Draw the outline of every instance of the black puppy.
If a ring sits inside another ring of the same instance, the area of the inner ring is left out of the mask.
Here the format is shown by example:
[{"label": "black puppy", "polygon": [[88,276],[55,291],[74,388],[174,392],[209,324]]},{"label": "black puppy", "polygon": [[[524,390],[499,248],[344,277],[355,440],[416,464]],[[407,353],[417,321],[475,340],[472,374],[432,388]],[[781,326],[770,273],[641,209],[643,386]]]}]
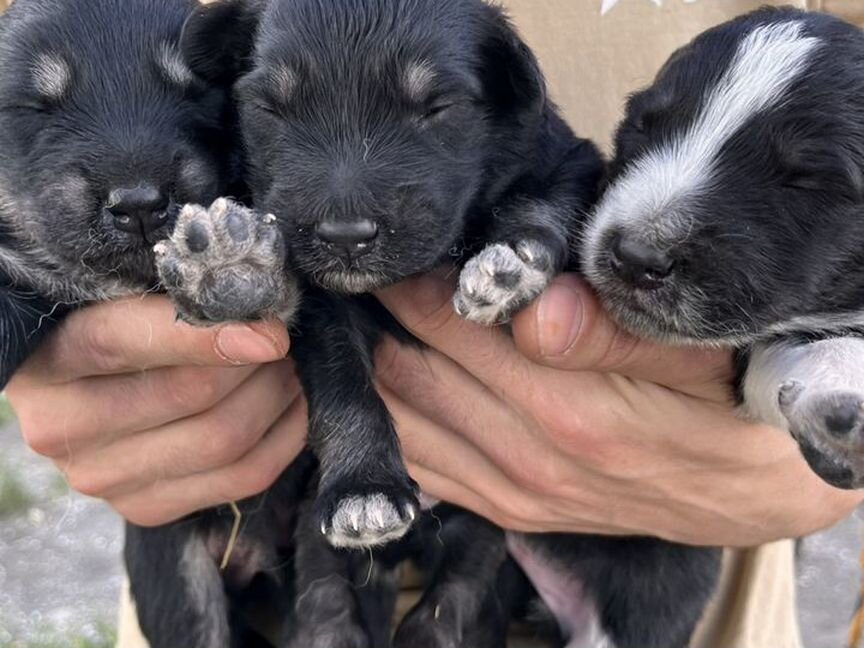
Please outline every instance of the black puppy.
[{"label": "black puppy", "polygon": [[[579,217],[593,200],[602,165],[594,147],[572,135],[548,102],[536,62],[498,11],[478,0],[451,0],[433,3],[398,0],[323,3],[300,0],[282,0],[266,3],[227,2],[210,6],[202,15],[200,60],[223,69],[232,67],[207,48],[223,34],[238,39],[238,31],[247,25],[256,47],[237,89],[256,211],[276,214],[292,265],[308,281],[294,351],[310,407],[310,443],[322,465],[318,506],[321,529],[335,547],[376,546],[403,536],[418,513],[416,486],[405,471],[390,417],[372,384],[372,353],[383,326],[400,333],[369,297],[357,296],[442,264],[468,258],[458,298],[459,311],[486,324],[502,321],[537,296],[565,263],[577,236]],[[187,242],[225,218],[225,214],[202,211],[165,244],[160,262],[166,279],[186,300],[178,308],[188,319],[202,319],[193,306],[199,295],[194,279],[208,270],[208,261]],[[230,218],[240,219],[249,213],[235,209]]]},{"label": "black puppy", "polygon": [[[406,336],[366,293],[444,263],[464,264],[454,304],[460,315],[485,324],[501,323],[533,299],[564,266],[579,237],[582,215],[593,200],[603,166],[593,145],[574,137],[546,98],[545,85],[534,58],[498,10],[478,0],[370,0],[360,1],[275,0],[253,3],[222,1],[201,12],[188,54],[203,67],[243,72],[236,87],[256,209],[276,215],[293,265],[307,281],[293,348],[309,404],[309,441],[322,465],[315,528],[302,530],[296,551],[308,551],[322,535],[339,547],[373,547],[404,536],[418,512],[415,487],[403,467],[392,422],[372,382],[372,353],[383,330],[404,340]],[[571,645],[590,635],[624,648],[684,647],[710,592],[717,566],[715,553],[644,540],[559,537],[528,537],[532,557],[546,549],[571,561],[566,593],[585,599],[580,609],[552,606]],[[396,635],[397,646],[502,645],[503,638],[496,628],[478,639],[483,624],[501,621],[488,607],[506,607],[492,595],[504,560],[502,533],[465,513],[454,512],[455,525],[443,524],[446,543],[433,586]],[[206,248],[208,239],[188,244],[226,219],[255,218],[251,212],[229,206],[220,210],[200,210],[163,246],[161,264],[168,282],[184,295],[177,305],[189,320],[207,322],[197,305],[196,278],[208,273],[208,259],[194,248]],[[305,582],[296,617],[320,622],[307,631],[309,646],[327,628],[320,645],[331,645],[334,626],[301,600],[325,601],[338,590],[331,581],[297,578]],[[514,537],[514,553],[524,559],[521,539]],[[377,558],[379,566],[393,564],[386,552]],[[298,575],[310,564],[297,560]]]},{"label": "black puppy", "polygon": [[[0,387],[68,311],[88,303],[158,289],[153,245],[170,234],[184,203],[209,204],[219,196],[240,192],[242,171],[238,143],[232,134],[236,118],[227,85],[194,73],[181,54],[181,35],[186,19],[201,5],[193,0],[17,0],[0,19],[0,332]],[[194,597],[205,570],[204,551],[220,556],[228,535],[211,534],[209,547],[200,542],[162,545],[148,542],[152,531],[128,527],[127,554],[139,597],[157,573],[177,583],[169,606],[174,616],[141,618],[146,629],[169,623],[180,646],[196,645],[185,639],[198,633],[196,614],[205,614],[216,602]],[[291,304],[295,292],[284,273],[262,284],[264,291],[243,290],[248,303],[262,311],[277,294],[280,304]],[[242,225],[256,230],[254,252],[270,262],[284,257],[280,239],[266,236],[275,227],[264,219]],[[224,260],[231,269],[223,276],[218,270],[209,277],[217,288],[239,282],[233,257]],[[279,482],[294,503],[303,480]],[[223,516],[211,525],[230,528],[230,517]],[[220,234],[239,237],[229,221]],[[274,531],[282,528],[264,516]],[[166,530],[175,540],[180,529]]]},{"label": "black puppy", "polygon": [[178,51],[180,31],[185,19],[197,4],[191,0],[143,0],[132,3],[121,0],[18,0],[0,19],[0,331],[0,386],[5,382],[62,315],[79,304],[146,291],[155,286],[152,244],[170,233],[179,206],[186,202],[209,202],[229,189],[239,170],[236,154],[221,130],[230,108],[226,94],[193,75]]},{"label": "black puppy", "polygon": [[596,212],[584,245],[584,270],[617,320],[637,334],[679,343],[732,347],[741,351],[740,396],[746,415],[790,430],[813,469],[829,483],[843,488],[864,487],[864,206],[864,36],[858,28],[827,15],[766,9],[739,18],[706,32],[672,56],[651,87],[633,96],[618,135],[610,186]]}]

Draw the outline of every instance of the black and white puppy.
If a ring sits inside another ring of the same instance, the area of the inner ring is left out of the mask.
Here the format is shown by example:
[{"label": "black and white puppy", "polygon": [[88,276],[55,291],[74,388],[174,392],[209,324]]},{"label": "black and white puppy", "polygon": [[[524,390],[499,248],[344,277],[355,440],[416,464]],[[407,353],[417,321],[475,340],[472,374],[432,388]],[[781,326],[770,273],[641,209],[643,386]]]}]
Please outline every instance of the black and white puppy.
[{"label": "black and white puppy", "polygon": [[187,202],[209,202],[230,188],[240,169],[222,128],[229,111],[229,95],[192,74],[177,49],[183,22],[197,4],[191,0],[18,0],[0,19],[0,332],[0,385],[4,385],[17,368],[64,313],[81,304],[151,290],[156,282],[152,243],[170,234],[179,206]]},{"label": "black and white puppy", "polygon": [[612,314],[633,333],[677,343],[724,346],[741,350],[740,399],[748,416],[790,430],[813,469],[830,484],[847,489],[864,486],[864,154],[864,36],[859,29],[831,16],[788,9],[763,9],[709,30],[672,56],[651,87],[633,96],[619,131],[610,184],[595,213],[583,245],[583,268]]},{"label": "black and white puppy", "polygon": [[[415,487],[403,466],[392,421],[373,384],[373,351],[382,332],[407,337],[366,293],[445,263],[463,266],[454,303],[459,314],[484,325],[503,322],[533,299],[566,264],[579,238],[584,211],[593,201],[603,166],[593,145],[572,135],[546,97],[545,84],[533,56],[499,10],[479,0],[370,0],[360,1],[278,0],[248,3],[226,0],[206,8],[194,28],[201,38],[189,57],[203,65],[242,73],[236,88],[256,210],[276,215],[293,266],[307,280],[294,340],[294,353],[309,404],[309,442],[321,462],[315,527],[298,533],[297,554],[326,556],[314,542],[349,548],[378,546],[403,537],[419,512]],[[513,537],[512,549],[547,597],[570,647],[684,648],[709,595],[717,572],[716,553],[649,540],[561,536]],[[504,607],[494,592],[505,556],[502,532],[458,510],[443,525],[444,548],[430,589],[396,634],[397,646],[501,646],[500,616],[484,609]],[[187,244],[227,219],[255,218],[251,212],[228,205],[228,210],[200,210],[163,246],[160,264],[168,283],[185,293],[177,306],[191,321],[211,321],[196,304],[196,279],[207,274],[206,235],[195,246]],[[332,630],[342,628],[352,638],[358,634],[339,620],[326,620],[309,602],[323,604],[337,595],[333,581],[301,577],[311,563],[297,559],[298,587],[295,618],[321,620],[306,630],[306,645],[344,645]],[[560,564],[565,576],[545,581],[546,566]],[[246,29],[251,45],[238,43]],[[393,564],[383,553],[377,564]]]}]

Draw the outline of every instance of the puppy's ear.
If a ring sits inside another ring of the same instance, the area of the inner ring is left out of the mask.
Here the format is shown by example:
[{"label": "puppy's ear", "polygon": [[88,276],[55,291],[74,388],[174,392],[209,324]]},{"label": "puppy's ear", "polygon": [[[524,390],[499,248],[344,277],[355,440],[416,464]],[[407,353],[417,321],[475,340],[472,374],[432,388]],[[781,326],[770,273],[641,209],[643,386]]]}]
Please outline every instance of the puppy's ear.
[{"label": "puppy's ear", "polygon": [[219,0],[199,5],[187,19],[182,31],[180,47],[184,60],[194,73],[209,82],[230,85],[246,72],[250,66],[260,14],[263,10],[264,0]]},{"label": "puppy's ear", "polygon": [[486,4],[484,20],[486,33],[481,47],[482,61],[481,79],[493,110],[498,113],[515,115],[522,114],[542,114],[546,101],[546,84],[534,54],[521,38],[503,11],[497,7]]},{"label": "puppy's ear", "polygon": [[854,150],[845,142],[838,142],[830,138],[817,138],[808,137],[800,139],[790,139],[781,146],[782,163],[786,173],[786,184],[792,187],[807,190],[830,191],[833,195],[842,197],[857,203],[864,202],[864,152]]},{"label": "puppy's ear", "polygon": [[0,277],[0,341],[0,389],[4,388],[20,365],[31,355],[38,345],[57,325],[69,311],[68,307],[56,304],[38,295],[16,291],[12,288]]}]

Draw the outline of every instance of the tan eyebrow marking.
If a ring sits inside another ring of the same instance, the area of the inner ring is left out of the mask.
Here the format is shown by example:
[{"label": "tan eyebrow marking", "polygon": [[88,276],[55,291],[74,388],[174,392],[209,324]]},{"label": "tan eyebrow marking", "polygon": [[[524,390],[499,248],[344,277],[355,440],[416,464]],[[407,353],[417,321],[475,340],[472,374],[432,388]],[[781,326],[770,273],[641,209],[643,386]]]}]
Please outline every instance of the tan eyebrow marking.
[{"label": "tan eyebrow marking", "polygon": [[175,46],[165,42],[159,50],[158,64],[165,77],[172,83],[183,88],[193,83],[195,76]]},{"label": "tan eyebrow marking", "polygon": [[68,63],[60,57],[52,54],[40,54],[33,65],[32,70],[32,77],[36,90],[45,97],[56,100],[62,98],[68,89],[72,81],[72,70]]},{"label": "tan eyebrow marking", "polygon": [[293,94],[298,82],[298,77],[294,70],[286,64],[279,64],[273,68],[269,76],[269,80],[273,90],[279,99],[289,99]]},{"label": "tan eyebrow marking", "polygon": [[409,64],[404,72],[403,82],[406,93],[409,99],[416,102],[420,102],[427,98],[431,86],[437,75],[431,64],[427,61],[416,61]]}]

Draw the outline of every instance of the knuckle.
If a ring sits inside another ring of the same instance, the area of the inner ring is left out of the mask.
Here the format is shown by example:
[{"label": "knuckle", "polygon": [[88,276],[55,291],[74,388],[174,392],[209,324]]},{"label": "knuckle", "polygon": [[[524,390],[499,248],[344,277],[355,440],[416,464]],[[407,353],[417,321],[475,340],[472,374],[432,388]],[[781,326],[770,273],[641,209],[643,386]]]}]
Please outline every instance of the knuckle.
[{"label": "knuckle", "polygon": [[163,386],[164,392],[169,401],[184,411],[201,411],[215,404],[222,396],[223,383],[219,369],[184,368],[177,368]]},{"label": "knuckle", "polygon": [[556,491],[559,483],[552,467],[557,462],[551,461],[530,462],[519,462],[519,467],[513,477],[523,490],[541,495],[551,495]]},{"label": "knuckle", "polygon": [[[564,416],[559,412],[547,410],[540,412],[539,419],[546,439],[561,453],[567,457],[574,457],[579,459],[580,463],[591,464],[601,460],[605,454],[604,447],[606,442],[595,433],[588,431],[592,429],[575,415]],[[556,477],[549,477],[550,481]],[[572,410],[567,414],[573,414]]]},{"label": "knuckle", "polygon": [[108,502],[120,516],[132,524],[140,527],[149,528],[160,526],[172,522],[175,518],[158,509],[138,506],[136,502]]},{"label": "knuckle", "polygon": [[118,346],[115,330],[110,319],[103,317],[93,317],[88,320],[88,325],[80,328],[80,335],[73,340],[67,338],[67,343],[61,346],[61,353],[65,353],[65,358],[85,356],[89,358],[100,371],[111,372],[126,368],[127,363],[124,350]]},{"label": "knuckle", "polygon": [[529,529],[533,526],[530,521],[535,517],[534,512],[534,504],[523,496],[514,496],[500,502],[498,507],[505,523],[503,527],[512,530],[522,530]]},{"label": "knuckle", "polygon": [[52,432],[50,427],[41,424],[30,419],[29,421],[20,420],[22,437],[29,448],[39,455],[50,458],[58,458],[65,455],[66,451],[66,445],[65,440],[58,435]]},{"label": "knuckle", "polygon": [[74,491],[89,497],[98,498],[108,490],[108,486],[104,479],[100,478],[97,474],[89,470],[83,470],[73,467],[69,467],[65,472],[68,485]]},{"label": "knuckle", "polygon": [[269,488],[279,476],[281,469],[271,460],[250,462],[238,467],[233,484],[236,489],[234,499],[242,499],[258,495]]},{"label": "knuckle", "polygon": [[205,461],[212,466],[220,466],[236,460],[243,456],[251,447],[257,437],[255,428],[247,423],[241,422],[232,417],[219,416],[221,417],[210,417],[203,434],[201,454]]}]

